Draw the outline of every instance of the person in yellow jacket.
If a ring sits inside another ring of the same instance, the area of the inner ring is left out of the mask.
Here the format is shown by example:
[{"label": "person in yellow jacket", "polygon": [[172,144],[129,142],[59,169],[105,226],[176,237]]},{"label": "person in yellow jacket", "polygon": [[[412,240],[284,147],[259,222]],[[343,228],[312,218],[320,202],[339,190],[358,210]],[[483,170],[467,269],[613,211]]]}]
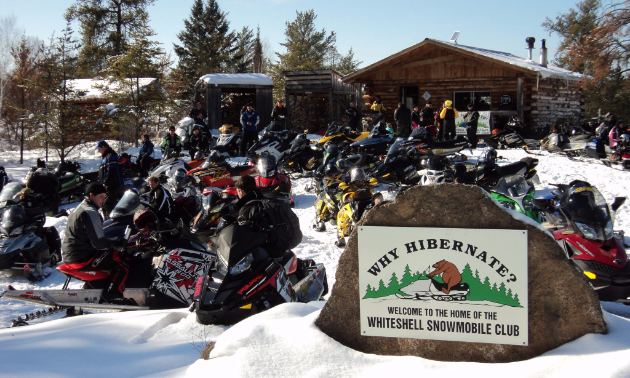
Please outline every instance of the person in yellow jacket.
[{"label": "person in yellow jacket", "polygon": [[452,107],[453,103],[448,99],[444,104],[445,106],[442,110],[440,114],[440,118],[444,120],[443,124],[444,130],[444,140],[456,139],[456,128],[455,119],[459,117],[457,110]]},{"label": "person in yellow jacket", "polygon": [[376,96],[376,100],[373,103],[370,109],[380,114],[383,113],[385,113],[386,109],[381,100],[380,96]]}]

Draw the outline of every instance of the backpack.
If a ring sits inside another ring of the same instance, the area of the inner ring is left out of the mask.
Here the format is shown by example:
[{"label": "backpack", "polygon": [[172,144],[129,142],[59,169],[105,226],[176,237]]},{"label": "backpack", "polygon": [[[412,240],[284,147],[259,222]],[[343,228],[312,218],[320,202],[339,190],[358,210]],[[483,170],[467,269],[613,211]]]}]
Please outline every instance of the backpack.
[{"label": "backpack", "polygon": [[285,201],[273,199],[263,199],[261,201],[269,226],[268,238],[265,246],[270,256],[275,257],[281,257],[287,251],[299,245],[302,240],[302,233],[300,229],[299,220],[297,216],[291,209],[289,204]]}]

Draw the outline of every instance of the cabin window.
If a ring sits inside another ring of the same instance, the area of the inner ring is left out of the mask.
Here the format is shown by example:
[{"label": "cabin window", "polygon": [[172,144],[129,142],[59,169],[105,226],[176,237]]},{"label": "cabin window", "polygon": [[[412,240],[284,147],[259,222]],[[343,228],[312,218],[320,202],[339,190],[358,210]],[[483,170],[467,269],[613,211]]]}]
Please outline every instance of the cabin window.
[{"label": "cabin window", "polygon": [[475,110],[480,111],[491,111],[491,91],[477,91],[471,92],[465,91],[467,92],[453,92],[453,100],[455,109],[459,111],[468,111],[467,106],[470,102],[475,104]]}]

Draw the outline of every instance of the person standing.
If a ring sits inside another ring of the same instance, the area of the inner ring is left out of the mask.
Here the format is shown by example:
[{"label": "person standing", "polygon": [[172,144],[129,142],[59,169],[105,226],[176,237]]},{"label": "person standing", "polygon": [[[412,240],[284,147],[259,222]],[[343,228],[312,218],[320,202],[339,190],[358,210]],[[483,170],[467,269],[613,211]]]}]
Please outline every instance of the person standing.
[{"label": "person standing", "polygon": [[422,125],[421,120],[421,116],[419,110],[419,106],[414,104],[412,114],[411,113],[412,128],[414,129]]},{"label": "person standing", "polygon": [[477,132],[478,122],[479,118],[479,114],[474,108],[474,104],[470,103],[467,107],[468,108],[468,112],[464,118],[466,125],[467,136],[470,144],[471,144],[471,148],[477,148],[478,141]]},{"label": "person standing", "polygon": [[195,109],[192,109],[188,116],[194,120],[194,124],[198,124],[203,126],[204,128],[208,128],[204,120],[207,116],[206,110],[202,109],[202,104],[201,102],[197,102],[196,107]]},{"label": "person standing", "polygon": [[424,108],[420,111],[421,126],[429,126],[433,124],[434,122],[434,113],[432,107],[432,102],[428,100]]},{"label": "person standing", "polygon": [[455,119],[459,117],[459,114],[456,109],[453,108],[451,99],[444,102],[444,106],[440,114],[440,118],[444,120],[443,129],[444,127],[444,140],[450,140],[456,138],[456,128]]},{"label": "person standing", "polygon": [[102,140],[97,143],[97,149],[102,157],[101,164],[99,168],[99,183],[106,189],[106,196],[102,207],[104,219],[109,219],[109,215],[120,198],[122,197],[124,189],[124,183],[123,170],[117,153],[108,145],[106,141]]},{"label": "person standing", "polygon": [[287,109],[283,105],[282,99],[278,99],[277,104],[272,111],[271,116],[274,123],[274,130],[278,130],[278,131],[286,129],[286,123]]},{"label": "person standing", "polygon": [[394,113],[394,118],[397,124],[397,137],[407,138],[411,133],[411,111],[401,102],[399,102],[398,107]]},{"label": "person standing", "polygon": [[175,132],[175,127],[171,126],[169,129],[169,133],[164,137],[161,144],[162,152],[165,153],[168,149],[173,150],[178,156],[181,151],[182,146],[181,139]]},{"label": "person standing", "polygon": [[371,107],[372,110],[380,114],[386,113],[385,112],[387,108],[384,105],[382,101],[380,96],[376,96],[376,100],[373,103]]},{"label": "person standing", "polygon": [[348,124],[349,127],[354,131],[361,131],[357,129],[360,127],[359,126],[360,116],[358,110],[356,106],[356,102],[352,101],[349,105],[345,112]]},{"label": "person standing", "polygon": [[246,156],[246,153],[249,148],[258,141],[258,137],[257,126],[260,120],[258,113],[254,111],[254,110],[251,104],[247,106],[247,110],[243,112],[241,118],[241,122],[243,126],[243,135],[241,139],[240,152],[240,156]]},{"label": "person standing", "polygon": [[147,172],[153,159],[154,145],[150,140],[148,134],[144,134],[141,136],[142,142],[138,156],[137,162],[143,172],[143,176],[146,176],[146,172]]}]

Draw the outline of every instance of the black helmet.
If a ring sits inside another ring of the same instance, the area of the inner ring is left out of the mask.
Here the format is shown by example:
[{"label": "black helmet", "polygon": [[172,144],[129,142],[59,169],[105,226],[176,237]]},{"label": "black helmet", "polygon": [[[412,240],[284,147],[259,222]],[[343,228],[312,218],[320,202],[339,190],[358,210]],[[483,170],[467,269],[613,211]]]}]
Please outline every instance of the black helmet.
[{"label": "black helmet", "polygon": [[277,167],[278,165],[275,156],[265,152],[260,157],[257,164],[257,168],[261,177],[266,178],[273,177],[277,172]]},{"label": "black helmet", "polygon": [[412,132],[410,135],[412,139],[416,139],[421,140],[426,138],[427,134],[427,132],[425,128],[423,127],[416,127]]},{"label": "black helmet", "polygon": [[144,209],[142,210],[138,210],[135,214],[133,220],[134,224],[138,230],[144,230],[148,232],[157,228],[158,222],[158,218],[152,210],[148,209]]},{"label": "black helmet", "polygon": [[348,162],[344,159],[339,159],[336,163],[336,167],[341,171],[345,171],[347,170],[349,166]]}]

